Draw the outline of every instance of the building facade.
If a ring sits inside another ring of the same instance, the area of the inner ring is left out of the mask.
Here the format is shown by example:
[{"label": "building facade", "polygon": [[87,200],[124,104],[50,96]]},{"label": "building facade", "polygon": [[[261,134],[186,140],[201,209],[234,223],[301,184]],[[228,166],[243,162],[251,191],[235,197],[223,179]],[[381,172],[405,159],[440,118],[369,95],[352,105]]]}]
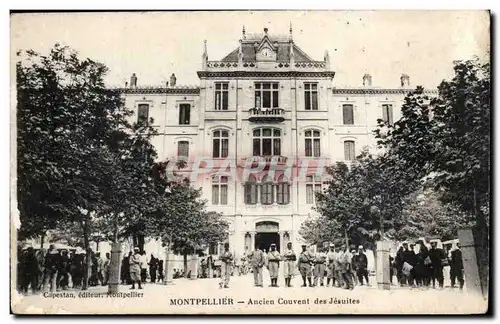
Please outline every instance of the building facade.
[{"label": "building facade", "polygon": [[337,89],[334,85],[335,71],[331,70],[329,54],[325,52],[323,60],[315,61],[294,43],[291,27],[289,35],[272,36],[266,28],[262,34],[254,35],[244,33],[234,51],[218,61],[209,60],[206,41],[204,45],[198,77],[200,81],[197,87],[179,87],[173,73],[168,84],[155,87],[141,87],[135,74],[122,91],[128,108],[136,112],[133,118],[150,117],[159,134],[153,140],[161,160],[187,158],[187,167],[180,171],[194,180],[193,185],[202,188],[210,210],[221,212],[230,224],[229,242],[236,254],[255,247],[268,250],[271,243],[276,243],[279,251],[291,241],[297,249],[303,241],[299,234],[300,225],[309,217],[316,217],[314,192],[322,189],[328,179],[323,171],[325,167],[339,161],[349,164],[364,147],[374,147],[375,141],[372,131],[377,126],[377,118],[391,122],[399,119],[403,99],[409,91],[409,77],[404,73],[391,89],[376,88],[372,84],[372,78],[368,73],[360,78],[360,87]]}]

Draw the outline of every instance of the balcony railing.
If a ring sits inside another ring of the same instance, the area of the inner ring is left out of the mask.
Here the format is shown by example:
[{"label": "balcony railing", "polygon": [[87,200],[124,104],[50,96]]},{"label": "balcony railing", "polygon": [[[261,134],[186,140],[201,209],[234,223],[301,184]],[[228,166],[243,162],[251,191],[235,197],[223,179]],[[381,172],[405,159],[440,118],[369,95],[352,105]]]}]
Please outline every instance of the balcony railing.
[{"label": "balcony railing", "polygon": [[283,122],[285,118],[285,113],[284,109],[280,108],[251,108],[249,111],[249,120],[252,122]]},{"label": "balcony railing", "polygon": [[239,161],[238,165],[243,167],[244,166],[251,161],[252,161],[252,166],[256,165],[261,162],[265,162],[266,164],[270,164],[272,160],[274,164],[275,162],[279,165],[283,165],[287,163],[287,157],[278,155],[268,155],[264,156],[253,156],[246,158],[241,158]]}]

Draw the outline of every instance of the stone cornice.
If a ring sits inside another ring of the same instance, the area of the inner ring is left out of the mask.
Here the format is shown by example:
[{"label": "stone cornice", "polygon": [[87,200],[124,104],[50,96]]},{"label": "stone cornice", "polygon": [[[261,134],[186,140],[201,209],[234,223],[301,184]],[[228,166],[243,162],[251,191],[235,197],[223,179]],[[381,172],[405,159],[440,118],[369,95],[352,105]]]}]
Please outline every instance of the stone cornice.
[{"label": "stone cornice", "polygon": [[127,94],[186,94],[190,95],[194,94],[199,95],[200,91],[199,87],[177,87],[173,88],[157,87],[139,87],[135,88],[113,88],[120,93]]},{"label": "stone cornice", "polygon": [[[381,94],[407,94],[412,91],[415,91],[415,89],[404,89],[402,88],[398,89],[376,88],[333,88],[332,90],[333,94],[358,94],[362,95]],[[424,90],[424,93],[428,95],[437,95],[439,91],[435,90]]]},{"label": "stone cornice", "polygon": [[283,77],[287,78],[294,77],[328,77],[332,78],[335,76],[335,72],[331,71],[278,71],[198,71],[197,73],[199,78],[228,77],[230,78],[237,77],[258,78],[263,77]]}]

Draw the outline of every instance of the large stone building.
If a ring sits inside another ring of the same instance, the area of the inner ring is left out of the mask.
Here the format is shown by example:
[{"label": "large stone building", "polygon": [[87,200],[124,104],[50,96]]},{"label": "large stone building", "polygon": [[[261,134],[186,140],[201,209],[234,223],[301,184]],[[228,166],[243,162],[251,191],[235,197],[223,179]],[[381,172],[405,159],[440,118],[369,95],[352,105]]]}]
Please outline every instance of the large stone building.
[{"label": "large stone building", "polygon": [[[360,87],[348,88],[335,88],[334,83],[335,71],[331,70],[329,54],[325,52],[323,59],[318,61],[311,58],[294,42],[291,27],[289,34],[277,36],[269,34],[267,29],[260,35],[243,34],[234,51],[219,60],[210,60],[205,41],[198,75],[201,83],[195,87],[177,86],[176,77],[172,74],[169,84],[142,88],[135,73],[123,90],[127,107],[135,112],[134,118],[152,117],[158,133],[154,140],[160,159],[171,159],[179,156],[188,158],[188,167],[182,171],[191,176],[196,173],[194,185],[202,188],[210,210],[222,212],[230,224],[229,242],[236,253],[243,253],[245,247],[268,249],[271,243],[276,243],[281,250],[290,240],[297,250],[302,241],[298,231],[303,221],[314,216],[315,191],[320,190],[326,178],[321,171],[326,166],[338,161],[349,163],[365,146],[374,146],[372,131],[380,118],[391,122],[399,118],[402,101],[409,88],[409,76],[402,74],[400,80],[395,80],[395,87],[388,89],[377,88],[372,85],[372,78],[368,73],[360,77]],[[226,176],[215,175],[223,164],[233,168]],[[247,162],[250,156],[261,162],[258,166]],[[200,174],[199,165],[205,165]]]}]

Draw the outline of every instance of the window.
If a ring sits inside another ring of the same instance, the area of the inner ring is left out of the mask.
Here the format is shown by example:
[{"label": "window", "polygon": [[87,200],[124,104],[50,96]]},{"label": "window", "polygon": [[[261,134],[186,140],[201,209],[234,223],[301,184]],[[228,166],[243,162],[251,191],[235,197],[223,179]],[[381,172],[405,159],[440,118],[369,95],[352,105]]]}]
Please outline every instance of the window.
[{"label": "window", "polygon": [[267,176],[262,179],[261,188],[261,204],[268,205],[273,203],[274,201],[274,185],[271,178]]},{"label": "window", "polygon": [[228,184],[228,177],[224,176],[220,176],[220,177],[217,176],[212,178],[212,205],[227,205]]},{"label": "window", "polygon": [[278,183],[276,187],[277,191],[277,203],[280,204],[289,204],[290,202],[290,185],[287,179],[286,179],[283,175],[278,178]]},{"label": "window", "polygon": [[306,203],[309,204],[314,204],[316,200],[316,195],[314,195],[318,192],[321,192],[322,187],[322,183],[320,178],[314,175],[311,175],[306,177]]},{"label": "window", "polygon": [[355,158],[355,142],[353,141],[346,141],[344,142],[345,160],[350,161],[354,160]]},{"label": "window", "polygon": [[137,122],[140,123],[145,123],[147,124],[149,120],[149,105],[147,104],[139,104],[138,107],[138,118]]},{"label": "window", "polygon": [[245,196],[245,204],[249,204],[253,205],[257,203],[257,186],[255,177],[252,175],[250,175],[248,180],[245,184],[244,192]]},{"label": "window", "polygon": [[215,110],[228,110],[228,83],[224,83],[216,82],[215,85]]},{"label": "window", "polygon": [[317,83],[304,83],[305,105],[305,110],[318,110],[318,98],[317,87]]},{"label": "window", "polygon": [[178,157],[188,157],[189,155],[189,142],[187,141],[179,141],[178,144]]},{"label": "window", "polygon": [[260,129],[255,129],[253,132],[253,156],[270,156],[272,155],[277,156],[281,155],[281,132],[279,129],[267,128]]},{"label": "window", "polygon": [[228,131],[226,130],[217,130],[213,132],[213,157],[216,158],[224,158],[228,156]]},{"label": "window", "polygon": [[310,157],[319,157],[321,156],[320,147],[320,131],[314,130],[306,130],[305,133],[305,156]]},{"label": "window", "polygon": [[179,107],[179,124],[182,125],[189,125],[190,123],[190,104],[180,104]]},{"label": "window", "polygon": [[383,121],[388,124],[391,125],[393,122],[393,106],[390,104],[383,104],[382,107],[383,117]]},{"label": "window", "polygon": [[353,109],[353,105],[351,104],[344,104],[343,107],[343,124],[346,125],[350,125],[354,124],[354,118]]},{"label": "window", "polygon": [[255,108],[262,108],[266,109],[277,108],[279,107],[278,92],[278,83],[255,83]]}]

